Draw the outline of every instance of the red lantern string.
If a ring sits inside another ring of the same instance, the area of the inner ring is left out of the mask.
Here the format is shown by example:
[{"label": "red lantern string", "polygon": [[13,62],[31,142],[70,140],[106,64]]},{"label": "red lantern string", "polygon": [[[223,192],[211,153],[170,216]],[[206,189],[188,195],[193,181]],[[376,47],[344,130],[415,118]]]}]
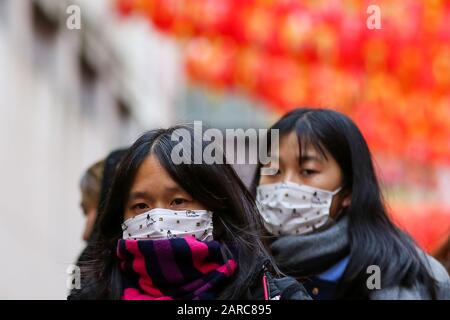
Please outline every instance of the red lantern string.
[{"label": "red lantern string", "polygon": [[335,1],[249,0],[210,1],[205,0],[117,0],[118,11],[125,15],[135,13],[143,15],[158,29],[175,37],[186,39],[185,69],[191,79],[213,88],[238,88],[249,94],[266,101],[269,106],[281,112],[303,105],[312,105],[334,107],[343,110],[357,121],[374,152],[382,152],[401,158],[410,158],[425,164],[450,164],[450,27],[450,1],[377,1],[381,11],[382,30],[371,30],[366,26],[368,1],[358,0],[346,2]]}]

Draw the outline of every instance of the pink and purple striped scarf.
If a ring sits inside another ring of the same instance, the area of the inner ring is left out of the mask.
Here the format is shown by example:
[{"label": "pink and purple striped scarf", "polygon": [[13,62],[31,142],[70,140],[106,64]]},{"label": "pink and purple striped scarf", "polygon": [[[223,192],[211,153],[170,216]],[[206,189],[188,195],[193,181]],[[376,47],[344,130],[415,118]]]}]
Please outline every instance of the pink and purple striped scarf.
[{"label": "pink and purple striped scarf", "polygon": [[129,300],[203,300],[215,299],[228,283],[237,268],[237,263],[232,259],[224,260],[220,248],[220,243],[216,241],[205,242],[197,240],[192,237],[158,240],[126,240],[120,239],[118,242],[117,255],[120,261],[120,268],[122,272],[124,289],[122,299]]}]

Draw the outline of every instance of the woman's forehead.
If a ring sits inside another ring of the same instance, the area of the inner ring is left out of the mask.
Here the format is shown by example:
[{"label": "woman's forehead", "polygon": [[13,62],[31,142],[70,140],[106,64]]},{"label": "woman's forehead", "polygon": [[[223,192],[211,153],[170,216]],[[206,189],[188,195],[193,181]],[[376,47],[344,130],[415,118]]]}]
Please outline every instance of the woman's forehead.
[{"label": "woman's forehead", "polygon": [[294,156],[301,161],[311,160],[322,161],[327,161],[327,158],[330,156],[327,150],[318,142],[312,141],[311,137],[307,136],[303,138],[298,136],[296,132],[292,132],[280,138],[280,143],[281,155],[288,153]]},{"label": "woman's forehead", "polygon": [[132,190],[151,189],[158,189],[162,188],[167,189],[178,189],[180,188],[176,182],[171,177],[155,155],[149,155],[142,163],[138,169],[136,176],[133,183]]}]

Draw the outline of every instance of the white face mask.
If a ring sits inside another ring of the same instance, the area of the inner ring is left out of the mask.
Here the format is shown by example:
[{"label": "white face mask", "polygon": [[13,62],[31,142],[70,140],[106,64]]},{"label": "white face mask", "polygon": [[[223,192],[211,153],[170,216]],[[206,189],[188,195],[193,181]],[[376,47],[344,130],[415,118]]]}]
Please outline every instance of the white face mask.
[{"label": "white face mask", "polygon": [[290,182],[283,182],[274,184],[260,185],[257,189],[257,199],[258,203],[265,227],[272,235],[297,235],[311,232],[325,225],[329,220],[330,209],[333,197],[336,194],[342,189],[340,188],[332,192]]},{"label": "white face mask", "polygon": [[213,227],[212,216],[212,212],[205,210],[188,210],[176,211],[167,209],[157,208],[126,220],[122,225],[123,235],[123,239],[139,239],[158,240],[170,238],[192,236],[201,241],[208,241],[213,239],[212,234]]}]

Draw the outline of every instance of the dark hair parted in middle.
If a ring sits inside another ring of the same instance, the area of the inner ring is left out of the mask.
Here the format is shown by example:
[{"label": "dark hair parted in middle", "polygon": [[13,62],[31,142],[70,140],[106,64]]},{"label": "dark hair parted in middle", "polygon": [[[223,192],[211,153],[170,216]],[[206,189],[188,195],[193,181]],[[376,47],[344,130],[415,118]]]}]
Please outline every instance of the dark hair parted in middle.
[{"label": "dark hair parted in middle", "polygon": [[[435,281],[429,272],[426,260],[423,253],[418,250],[410,236],[403,232],[392,223],[388,215],[374,167],[371,154],[367,144],[361,132],[351,119],[339,112],[327,109],[299,108],[288,113],[270,128],[279,130],[280,138],[291,133],[296,134],[300,150],[300,154],[304,153],[308,146],[312,146],[327,159],[326,151],[336,160],[342,172],[343,178],[343,190],[352,194],[350,207],[345,208],[343,214],[349,217],[350,260],[339,289],[339,296],[345,298],[363,298],[368,296],[370,292],[366,285],[367,274],[366,267],[373,265],[379,266],[383,274],[382,281],[383,287],[388,287],[400,285],[411,288],[417,280],[428,288],[433,298],[435,294]],[[260,180],[260,171],[261,165],[258,166],[251,190],[255,192]],[[270,147],[270,134],[268,143]]]},{"label": "dark hair parted in middle", "polygon": [[[151,155],[155,156],[166,171],[175,182],[208,210],[213,211],[213,233],[214,239],[222,244],[224,257],[233,257],[238,263],[239,268],[230,284],[221,294],[220,299],[236,299],[242,297],[255,276],[259,274],[263,261],[271,260],[259,236],[261,225],[260,217],[253,197],[238,177],[232,166],[226,163],[224,153],[222,164],[216,163],[184,164],[175,164],[172,158],[172,153],[175,147],[181,145],[184,151],[188,150],[193,157],[195,147],[203,152],[208,143],[203,140],[194,142],[194,130],[192,126],[181,125],[166,129],[153,130],[144,134],[132,145],[124,156],[116,173],[99,225],[99,241],[96,246],[102,256],[99,260],[95,282],[101,286],[96,289],[98,298],[106,298],[119,299],[121,294],[120,275],[117,264],[116,251],[117,242],[122,236],[121,224],[124,218],[125,205],[138,170],[145,159]],[[177,134],[180,130],[188,134],[191,139],[177,139]]]}]

